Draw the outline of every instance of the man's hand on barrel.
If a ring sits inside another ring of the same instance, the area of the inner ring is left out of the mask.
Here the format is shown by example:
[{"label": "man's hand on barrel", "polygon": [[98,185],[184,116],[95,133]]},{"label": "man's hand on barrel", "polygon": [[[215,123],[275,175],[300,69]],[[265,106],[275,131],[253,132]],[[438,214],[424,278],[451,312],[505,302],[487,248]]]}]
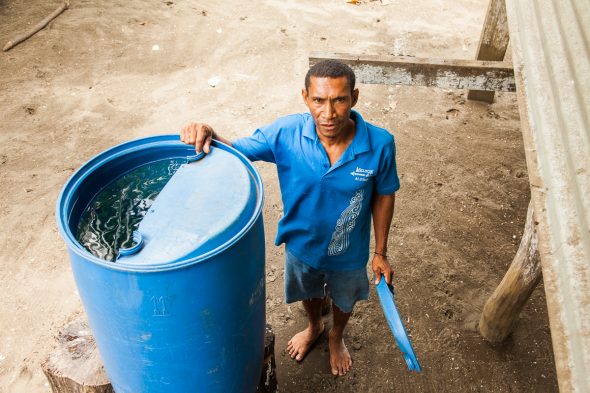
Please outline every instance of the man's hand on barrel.
[{"label": "man's hand on barrel", "polygon": [[180,140],[187,144],[194,145],[198,155],[203,150],[207,155],[210,151],[210,146],[213,138],[218,139],[217,135],[211,126],[201,123],[190,123],[181,129],[180,136]]}]

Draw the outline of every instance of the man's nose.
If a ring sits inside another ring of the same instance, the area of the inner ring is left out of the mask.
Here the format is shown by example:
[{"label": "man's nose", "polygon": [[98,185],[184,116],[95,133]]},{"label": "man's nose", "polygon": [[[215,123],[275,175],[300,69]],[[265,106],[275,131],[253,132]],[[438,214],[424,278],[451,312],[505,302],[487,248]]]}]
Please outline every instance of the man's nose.
[{"label": "man's nose", "polygon": [[335,114],[335,111],[333,103],[329,100],[327,101],[326,112],[326,117],[329,119],[333,118]]}]

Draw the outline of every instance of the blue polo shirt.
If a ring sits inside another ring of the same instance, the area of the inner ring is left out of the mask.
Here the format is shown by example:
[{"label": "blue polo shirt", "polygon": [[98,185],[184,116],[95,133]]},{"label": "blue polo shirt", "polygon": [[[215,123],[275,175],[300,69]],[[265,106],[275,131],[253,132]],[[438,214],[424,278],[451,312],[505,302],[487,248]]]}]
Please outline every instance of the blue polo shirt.
[{"label": "blue polo shirt", "polygon": [[351,143],[337,162],[330,166],[328,156],[317,135],[313,118],[309,113],[291,115],[279,119],[269,125],[256,130],[252,136],[235,140],[231,145],[253,161],[259,160],[276,163],[281,190],[284,214],[279,223],[275,245],[285,243],[288,251],[308,265],[317,269],[339,271],[354,270],[364,268],[368,260],[371,223],[371,201],[374,192],[384,195],[395,193],[400,187],[396,166],[394,138],[388,131],[365,122],[357,112],[351,111],[351,117],[356,123],[356,133]]}]

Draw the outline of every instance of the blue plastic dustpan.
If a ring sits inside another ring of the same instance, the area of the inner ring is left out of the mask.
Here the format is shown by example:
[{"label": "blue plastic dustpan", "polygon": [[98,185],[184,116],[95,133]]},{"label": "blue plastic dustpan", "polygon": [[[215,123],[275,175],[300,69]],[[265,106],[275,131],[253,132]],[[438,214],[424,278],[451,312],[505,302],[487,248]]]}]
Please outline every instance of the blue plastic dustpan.
[{"label": "blue plastic dustpan", "polygon": [[394,300],[394,291],[393,286],[386,283],[384,275],[382,276],[378,285],[376,285],[376,289],[384,314],[398,346],[402,353],[406,362],[409,371],[414,371],[421,372],[422,369],[418,360],[417,359],[410,341],[402,322]]}]

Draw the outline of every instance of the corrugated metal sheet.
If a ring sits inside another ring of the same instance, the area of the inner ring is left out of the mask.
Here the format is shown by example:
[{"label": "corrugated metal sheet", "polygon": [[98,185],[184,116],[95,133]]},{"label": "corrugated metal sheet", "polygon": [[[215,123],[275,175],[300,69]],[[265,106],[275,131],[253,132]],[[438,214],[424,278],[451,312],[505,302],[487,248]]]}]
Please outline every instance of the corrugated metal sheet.
[{"label": "corrugated metal sheet", "polygon": [[533,201],[537,220],[544,279],[560,392],[590,392],[590,0],[506,0],[522,125]]}]

